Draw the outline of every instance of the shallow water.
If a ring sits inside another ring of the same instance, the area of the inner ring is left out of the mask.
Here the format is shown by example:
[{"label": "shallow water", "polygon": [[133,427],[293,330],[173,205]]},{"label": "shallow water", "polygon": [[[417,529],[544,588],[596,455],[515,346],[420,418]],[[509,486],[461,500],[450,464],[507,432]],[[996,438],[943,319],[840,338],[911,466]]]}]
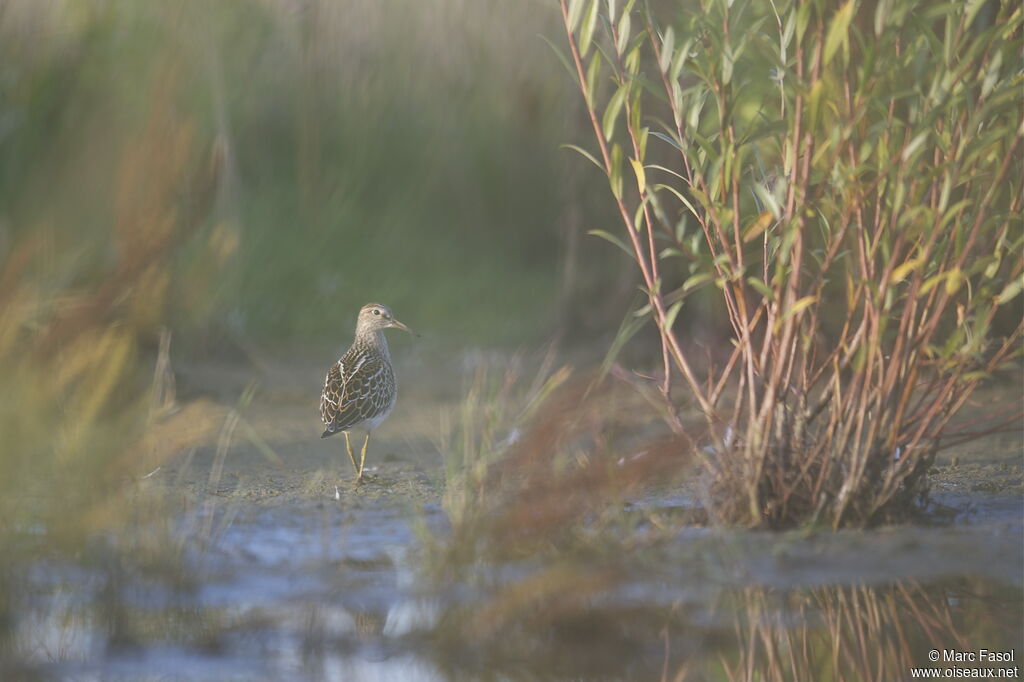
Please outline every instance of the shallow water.
[{"label": "shallow water", "polygon": [[[781,533],[713,530],[689,522],[700,507],[681,485],[632,494],[613,524],[565,539],[555,533],[523,552],[500,552],[503,538],[489,538],[490,549],[455,547],[442,507],[441,458],[432,442],[440,399],[431,394],[399,404],[394,429],[374,438],[368,483],[352,486],[340,444],[309,436],[316,411],[295,398],[299,387],[260,397],[245,415],[276,459],[242,438],[222,453],[216,449],[216,429],[203,446],[163,460],[156,472],[133,483],[133,500],[116,509],[133,519],[67,547],[42,524],[17,530],[0,563],[0,680],[307,680],[311,681],[612,680],[813,680],[906,679],[911,665],[926,666],[929,649],[1011,649],[1024,641],[1024,504],[1019,438],[1012,437],[941,458],[933,477],[932,505],[918,523],[863,531]],[[302,385],[318,380],[312,371],[291,380]]]},{"label": "shallow water", "polygon": [[[565,564],[573,574],[568,588],[544,594],[552,602],[571,593],[573,585],[597,579],[601,587],[548,613],[536,605],[508,604],[502,592],[552,568],[541,558],[470,568],[475,578],[448,579],[424,568],[419,538],[447,532],[437,505],[413,507],[396,500],[354,505],[333,501],[264,505],[237,502],[182,514],[177,532],[210,529],[204,540],[188,542],[171,579],[121,559],[103,563],[55,561],[35,565],[9,650],[22,665],[8,667],[6,679],[39,674],[42,679],[95,680],[283,680],[652,679],[689,667],[689,679],[730,679],[720,660],[741,662],[749,635],[770,629],[773,637],[828,638],[827,618],[859,619],[843,608],[874,609],[882,631],[905,632],[907,649],[883,665],[902,666],[901,656],[923,660],[925,650],[973,642],[994,650],[1021,642],[1022,523],[1012,500],[993,500],[968,523],[931,527],[895,527],[863,532],[817,533],[727,532],[693,528],[624,556],[578,558]],[[671,509],[688,506],[684,498],[668,496],[638,501],[638,506]],[[839,679],[861,676],[856,661],[846,661]],[[929,631],[918,611],[940,614]],[[899,609],[885,608],[898,595]],[[467,632],[465,618],[478,623]]]}]

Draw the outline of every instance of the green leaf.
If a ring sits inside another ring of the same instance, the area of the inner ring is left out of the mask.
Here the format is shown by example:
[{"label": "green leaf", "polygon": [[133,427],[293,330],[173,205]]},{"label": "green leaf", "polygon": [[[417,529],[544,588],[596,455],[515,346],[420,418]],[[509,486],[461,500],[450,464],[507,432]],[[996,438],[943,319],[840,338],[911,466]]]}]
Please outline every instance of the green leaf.
[{"label": "green leaf", "polygon": [[616,51],[621,57],[626,47],[630,37],[631,21],[631,16],[629,12],[624,12],[620,19],[617,27],[618,35],[616,42]]},{"label": "green leaf", "polygon": [[681,124],[683,112],[683,91],[678,81],[674,80],[670,82],[670,88],[671,106],[673,114],[674,122],[678,128]]},{"label": "green leaf", "polygon": [[759,216],[746,230],[742,237],[743,242],[749,242],[764,232],[774,221],[774,217],[772,211],[766,211]]},{"label": "green leaf", "polygon": [[672,61],[670,73],[670,79],[674,81],[678,80],[683,67],[691,49],[693,38],[687,40],[684,44],[677,49]]},{"label": "green leaf", "polygon": [[664,323],[664,329],[669,330],[671,329],[679,312],[682,307],[684,302],[683,300],[679,300],[670,307],[665,316]]},{"label": "green leaf", "polygon": [[610,141],[614,133],[615,122],[622,107],[629,89],[629,83],[623,83],[612,96],[606,109],[602,121],[602,129],[606,140]]},{"label": "green leaf", "polygon": [[929,136],[930,131],[926,130],[914,137],[904,150],[901,156],[902,160],[905,161],[909,160],[914,153],[922,146]]},{"label": "green leaf", "polygon": [[1002,52],[997,50],[990,60],[982,86],[981,91],[981,97],[985,98],[992,92],[999,78],[999,74],[1002,61]]},{"label": "green leaf", "polygon": [[727,47],[722,51],[722,62],[721,66],[722,82],[727,85],[731,81],[734,65],[734,57],[731,50]]},{"label": "green leaf", "polygon": [[794,302],[794,303],[784,314],[781,321],[784,321],[796,315],[813,304],[818,300],[818,296],[805,296]]},{"label": "green leaf", "polygon": [[556,55],[563,66],[566,70],[573,82],[577,82],[577,75],[563,51],[548,39],[546,36],[540,35],[541,38],[546,42]]},{"label": "green leaf", "polygon": [[964,12],[965,14],[965,22],[969,27],[981,9],[985,4],[987,0],[969,0],[966,4]]},{"label": "green leaf", "polygon": [[924,259],[918,258],[911,258],[906,261],[894,269],[890,277],[890,283],[896,283],[902,281],[914,270],[915,270],[922,265]]},{"label": "green leaf", "polygon": [[638,34],[638,41],[634,47],[630,50],[625,59],[625,67],[628,74],[635,77],[639,75],[642,41],[644,34]]},{"label": "green leaf", "polygon": [[584,17],[580,33],[580,43],[579,48],[581,56],[585,57],[588,53],[597,23],[598,15],[598,0],[592,0]]},{"label": "green leaf", "polygon": [[629,117],[627,124],[630,130],[634,132],[640,130],[642,117],[641,115],[642,109],[642,89],[638,87],[636,88],[631,88],[631,92],[626,96],[630,97],[629,101],[630,105]]},{"label": "green leaf", "polygon": [[775,219],[780,219],[782,214],[782,208],[774,193],[762,182],[756,182],[751,186],[755,195],[771,213]]},{"label": "green leaf", "polygon": [[962,199],[948,209],[941,222],[939,228],[940,231],[944,231],[951,221],[960,216],[965,209],[973,203],[973,199]]},{"label": "green leaf", "polygon": [[622,166],[622,161],[623,155],[621,146],[617,143],[613,143],[610,156],[611,158],[611,166],[609,176],[610,187],[615,198],[621,200],[623,193]]},{"label": "green leaf", "polygon": [[604,230],[598,230],[589,230],[587,234],[599,237],[618,247],[629,256],[632,258],[634,254],[631,248],[618,237]]},{"label": "green leaf", "polygon": [[749,276],[746,281],[767,300],[771,301],[775,299],[775,295],[771,288],[760,279],[756,277]]},{"label": "green leaf", "polygon": [[935,275],[925,280],[919,290],[918,297],[926,296],[936,285],[949,277],[949,272],[944,272]]},{"label": "green leaf", "polygon": [[568,10],[567,15],[568,19],[567,21],[569,32],[575,32],[582,14],[584,4],[584,0],[569,0]]},{"label": "green leaf", "polygon": [[1024,275],[1021,275],[1008,283],[1000,293],[995,298],[995,304],[1000,305],[1007,303],[1018,295],[1024,287]]},{"label": "green leaf", "polygon": [[803,37],[810,20],[810,14],[814,3],[810,2],[801,3],[797,11],[796,28],[796,36],[798,46],[802,43]]},{"label": "green leaf", "polygon": [[651,134],[660,139],[667,142],[681,152],[684,151],[682,147],[674,138],[670,136],[660,132],[652,131]]},{"label": "green leaf", "polygon": [[675,39],[673,26],[669,26],[665,32],[662,41],[659,63],[659,67],[662,74],[666,74],[671,66],[673,56]]},{"label": "green leaf", "polygon": [[602,171],[602,173],[606,173],[606,169],[592,154],[581,147],[571,144],[563,144],[559,146],[562,148],[570,149],[577,152],[590,161]]},{"label": "green leaf", "polygon": [[638,159],[631,158],[630,161],[637,179],[638,192],[643,195],[646,188],[646,178],[643,164]]},{"label": "green leaf", "polygon": [[[659,184],[652,187],[656,190],[660,190],[664,189],[669,191],[675,195],[690,211],[700,222],[702,216],[696,210],[693,204],[678,190],[670,185]],[[697,190],[691,190],[696,194]]]},{"label": "green leaf", "polygon": [[699,118],[707,97],[707,90],[698,97],[694,97],[690,110],[687,117],[687,123],[689,128],[695,130],[698,128]]},{"label": "green leaf", "polygon": [[854,12],[855,0],[848,0],[834,15],[827,34],[824,47],[823,60],[826,65],[830,62],[839,46],[843,44],[848,46],[849,28]]},{"label": "green leaf", "polygon": [[780,38],[780,56],[782,64],[786,64],[787,49],[794,35],[796,27],[796,13],[789,10],[786,23]]},{"label": "green leaf", "polygon": [[670,174],[676,177],[685,182],[686,178],[679,173],[673,170],[663,166],[656,164],[650,164],[646,167],[648,167],[655,170],[659,170]]},{"label": "green leaf", "polygon": [[884,29],[888,22],[888,16],[892,9],[893,0],[878,0],[876,7],[874,18],[874,28],[876,37],[880,37]]},{"label": "green leaf", "polygon": [[639,232],[641,227],[644,216],[644,208],[648,205],[651,195],[647,195],[642,201],[638,202],[634,215],[632,224],[634,229]]},{"label": "green leaf", "polygon": [[714,274],[709,271],[701,272],[693,275],[686,280],[681,287],[684,292],[706,283],[710,281],[714,278]]},{"label": "green leaf", "polygon": [[951,296],[955,294],[965,280],[963,273],[959,267],[955,267],[947,272],[945,287],[946,294]]},{"label": "green leaf", "polygon": [[602,61],[600,53],[596,52],[591,58],[587,69],[586,80],[587,78],[586,89],[586,100],[587,104],[592,106],[597,88],[597,83],[600,76]]}]

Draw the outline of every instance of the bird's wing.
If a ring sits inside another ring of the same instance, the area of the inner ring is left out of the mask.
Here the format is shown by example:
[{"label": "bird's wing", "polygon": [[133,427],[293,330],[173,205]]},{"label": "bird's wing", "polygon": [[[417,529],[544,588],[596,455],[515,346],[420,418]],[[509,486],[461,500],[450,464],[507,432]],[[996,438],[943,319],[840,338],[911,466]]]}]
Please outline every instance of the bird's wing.
[{"label": "bird's wing", "polygon": [[353,357],[347,355],[332,366],[326,377],[320,405],[321,415],[326,428],[322,438],[353,427],[365,420],[373,417],[382,411],[381,401],[376,399],[381,393],[381,385],[385,380],[386,369],[381,358],[365,354],[359,354]]}]

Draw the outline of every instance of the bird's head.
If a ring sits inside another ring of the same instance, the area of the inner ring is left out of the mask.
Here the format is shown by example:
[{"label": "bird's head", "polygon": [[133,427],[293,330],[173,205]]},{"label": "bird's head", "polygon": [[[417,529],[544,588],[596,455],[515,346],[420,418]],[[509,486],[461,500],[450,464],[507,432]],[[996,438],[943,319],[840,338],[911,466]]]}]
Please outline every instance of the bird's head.
[{"label": "bird's head", "polygon": [[412,330],[396,319],[388,306],[377,303],[368,303],[361,308],[357,322],[357,332],[367,333],[379,331],[388,328],[397,328],[412,334]]}]

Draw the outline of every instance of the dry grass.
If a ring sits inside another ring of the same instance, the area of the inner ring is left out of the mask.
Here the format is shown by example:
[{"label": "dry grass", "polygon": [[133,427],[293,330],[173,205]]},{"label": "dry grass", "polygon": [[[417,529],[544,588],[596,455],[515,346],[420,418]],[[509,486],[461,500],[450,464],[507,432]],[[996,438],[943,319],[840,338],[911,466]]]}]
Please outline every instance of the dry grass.
[{"label": "dry grass", "polygon": [[548,362],[531,382],[524,380],[520,362],[502,372],[478,369],[458,414],[438,449],[446,456],[447,477],[443,503],[453,527],[453,544],[461,551],[503,558],[531,555],[559,545],[604,537],[603,530],[622,523],[625,503],[649,487],[674,480],[692,459],[692,440],[672,435],[653,435],[637,438],[630,433],[642,422],[633,419],[646,414],[646,405],[631,389],[598,380],[596,373],[572,378],[567,366],[552,372]]}]

